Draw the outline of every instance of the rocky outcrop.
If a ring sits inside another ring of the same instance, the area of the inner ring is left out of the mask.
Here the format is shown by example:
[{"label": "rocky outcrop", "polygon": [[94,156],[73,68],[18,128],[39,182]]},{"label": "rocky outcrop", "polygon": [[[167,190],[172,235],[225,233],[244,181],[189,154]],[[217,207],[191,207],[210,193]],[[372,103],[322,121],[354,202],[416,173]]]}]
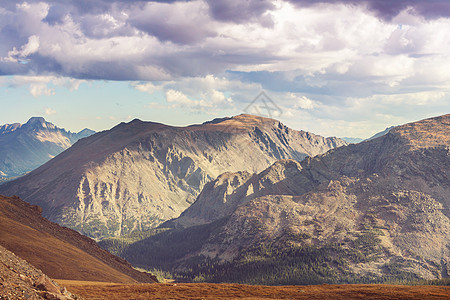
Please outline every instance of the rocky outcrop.
[{"label": "rocky outcrop", "polygon": [[[312,189],[316,183],[315,179],[301,172],[302,168],[300,162],[293,160],[279,160],[270,167],[259,174],[251,174],[247,172],[227,173],[222,174],[215,180],[207,184],[199,195],[196,201],[176,219],[170,222],[177,227],[186,227],[205,224],[218,220],[231,214],[241,205],[247,203],[253,199],[269,194],[292,195],[302,194]],[[302,182],[301,186],[294,182]]]},{"label": "rocky outcrop", "polygon": [[160,124],[135,120],[128,123],[122,123],[110,130],[99,133],[80,141],[51,161],[22,178],[0,186],[0,193],[8,195],[20,195],[25,201],[42,206],[44,216],[63,225],[70,227],[95,238],[124,234],[137,230],[143,230],[154,227],[164,221],[176,217],[192,204],[205,184],[225,172],[245,171],[251,173],[260,172],[279,159],[290,159],[301,160],[308,156],[314,156],[347,143],[337,138],[326,138],[306,132],[292,130],[278,121],[249,115],[242,115],[231,118],[226,118],[203,124],[184,127],[173,127]]},{"label": "rocky outcrop", "polygon": [[35,268],[27,262],[1,246],[0,247],[0,299],[56,299],[60,300],[81,299],[69,292],[65,287],[58,286],[60,285],[51,279],[40,270]]},{"label": "rocky outcrop", "polygon": [[41,117],[34,117],[24,124],[17,123],[11,124],[7,124],[0,126],[0,182],[10,178],[20,176],[40,166],[66,149],[80,139],[91,135],[95,132],[86,128],[78,133],[73,133],[57,127],[51,123],[47,122]]}]

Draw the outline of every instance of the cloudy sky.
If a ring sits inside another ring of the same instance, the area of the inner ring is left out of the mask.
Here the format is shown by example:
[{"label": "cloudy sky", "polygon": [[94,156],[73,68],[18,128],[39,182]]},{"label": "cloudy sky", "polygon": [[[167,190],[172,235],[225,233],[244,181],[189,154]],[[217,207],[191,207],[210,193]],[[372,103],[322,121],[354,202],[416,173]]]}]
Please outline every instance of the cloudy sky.
[{"label": "cloudy sky", "polygon": [[176,125],[185,125],[246,112],[266,114],[260,104],[247,107],[262,90],[280,108],[271,114],[293,128],[307,130],[327,136],[349,136],[365,138],[387,127],[450,112],[450,1],[444,0],[350,0],[346,1],[314,0],[271,1],[265,0],[196,0],[192,1],[94,0],[0,1],[0,123],[26,122],[30,116],[42,116],[59,126],[74,131],[87,127],[97,130],[108,129],[118,123],[136,118]]}]

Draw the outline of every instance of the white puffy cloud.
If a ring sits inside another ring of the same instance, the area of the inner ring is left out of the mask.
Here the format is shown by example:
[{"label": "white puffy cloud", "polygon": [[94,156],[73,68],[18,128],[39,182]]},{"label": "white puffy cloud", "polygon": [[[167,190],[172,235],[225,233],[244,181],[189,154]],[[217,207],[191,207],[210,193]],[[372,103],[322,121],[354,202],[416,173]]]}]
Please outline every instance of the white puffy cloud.
[{"label": "white puffy cloud", "polygon": [[197,102],[190,99],[184,94],[182,92],[170,89],[171,90],[166,91],[165,96],[168,103],[172,104],[176,104],[184,106],[193,105],[197,104],[195,103]]},{"label": "white puffy cloud", "polygon": [[131,86],[137,90],[151,94],[152,94],[156,91],[160,90],[164,87],[162,85],[158,86],[154,84],[151,82],[140,83],[138,82],[134,82],[130,84],[132,85]]},{"label": "white puffy cloud", "polygon": [[56,110],[47,107],[46,109],[45,107],[45,115],[49,116],[52,115],[56,114],[57,113]]},{"label": "white puffy cloud", "polygon": [[55,94],[55,90],[52,88],[48,88],[47,85],[43,84],[41,84],[32,83],[29,88],[30,94],[35,97],[38,97],[43,95],[46,96],[51,96]]},{"label": "white puffy cloud", "polygon": [[12,87],[16,88],[21,87],[27,87],[31,95],[35,97],[42,96],[50,96],[55,95],[55,87],[58,86],[64,87],[71,91],[77,90],[81,84],[87,82],[84,80],[77,80],[72,78],[68,78],[51,76],[24,76],[20,75],[18,76],[10,77],[0,81],[0,85]]},{"label": "white puffy cloud", "polygon": [[[206,90],[199,94],[198,93],[187,96],[183,91],[171,89],[169,89],[165,91],[165,98],[168,104],[168,108],[186,108],[192,111],[201,111],[209,113],[214,113],[220,110],[226,109],[230,109],[234,108],[234,104],[231,97],[227,97],[224,93],[213,88],[209,90]],[[151,105],[148,107],[152,108],[155,107]],[[178,86],[181,88],[183,86]]]},{"label": "white puffy cloud", "polygon": [[[252,83],[245,83],[238,80],[229,79],[225,75],[217,76],[211,74],[200,77],[188,77],[177,80],[156,83],[152,82],[132,82],[131,86],[137,90],[145,93],[152,94],[158,91],[163,91],[169,108],[174,108],[183,107],[193,111],[199,111],[215,113],[219,113],[221,110],[229,112],[240,113],[254,98],[262,89],[261,85]],[[151,103],[145,106],[148,108],[163,108],[162,103]]]},{"label": "white puffy cloud", "polygon": [[19,50],[14,47],[10,52],[9,50],[7,57],[5,57],[1,58],[2,61],[11,62],[19,62],[26,63],[27,61],[23,60],[28,56],[38,51],[39,47],[39,37],[35,35],[33,35],[28,38],[28,40],[27,44],[23,45]]},{"label": "white puffy cloud", "polygon": [[296,109],[300,109],[311,110],[317,107],[319,105],[314,102],[314,101],[303,95],[297,95],[293,93],[290,93],[289,96],[290,97],[293,99],[294,99],[295,103],[293,104],[293,108]]}]

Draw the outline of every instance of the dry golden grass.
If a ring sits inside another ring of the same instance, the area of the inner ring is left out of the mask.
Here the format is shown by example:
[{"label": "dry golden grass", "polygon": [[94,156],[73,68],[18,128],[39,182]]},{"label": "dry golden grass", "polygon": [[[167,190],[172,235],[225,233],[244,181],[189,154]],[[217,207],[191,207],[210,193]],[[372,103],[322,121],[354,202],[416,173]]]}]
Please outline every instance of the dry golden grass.
[{"label": "dry golden grass", "polygon": [[72,286],[104,286],[119,285],[123,285],[120,283],[111,282],[91,281],[74,280],[60,279],[54,279],[57,283],[63,286],[69,285]]},{"label": "dry golden grass", "polygon": [[450,114],[446,114],[441,116],[407,124],[395,128],[391,131],[398,134],[409,141],[410,146],[414,149],[441,146],[446,146],[450,145],[450,135],[448,134],[450,126]]},{"label": "dry golden grass", "polygon": [[60,283],[65,285],[70,291],[87,299],[334,299],[338,300],[361,299],[432,299],[450,299],[450,287],[438,286],[414,286],[392,285],[324,285],[302,286],[254,286],[234,284],[195,284],[191,283],[163,284],[133,284],[129,285],[83,282],[64,281]]},{"label": "dry golden grass", "polygon": [[2,225],[0,237],[0,244],[20,257],[26,260],[36,267],[40,269],[46,274],[53,278],[91,279],[101,281],[111,281],[131,283],[136,281],[127,275],[121,273],[72,245],[57,239],[46,233],[40,232],[36,230],[9,219],[4,219],[0,214],[0,222]]}]

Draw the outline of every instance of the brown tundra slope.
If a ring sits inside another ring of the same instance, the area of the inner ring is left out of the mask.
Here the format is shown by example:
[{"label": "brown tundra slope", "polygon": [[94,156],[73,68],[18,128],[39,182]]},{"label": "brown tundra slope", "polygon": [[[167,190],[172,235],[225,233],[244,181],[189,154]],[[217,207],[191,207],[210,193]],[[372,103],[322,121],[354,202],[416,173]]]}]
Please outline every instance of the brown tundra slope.
[{"label": "brown tundra slope", "polygon": [[[117,252],[136,264],[164,267],[195,276],[202,276],[211,281],[230,281],[252,283],[375,282],[390,280],[434,279],[450,276],[450,114],[396,127],[384,136],[369,141],[338,148],[300,163],[293,160],[280,160],[259,174],[251,174],[247,172],[225,173],[206,185],[194,204],[178,218],[166,224],[174,229],[126,246]],[[186,243],[185,251],[174,254],[173,259],[161,264],[165,256],[155,250],[159,247],[163,249],[181,242]],[[194,242],[182,240],[188,235]],[[147,256],[150,252],[157,259],[153,260]]]},{"label": "brown tundra slope", "polygon": [[292,130],[276,120],[247,115],[215,120],[204,124],[185,127],[174,127],[161,124],[136,120],[129,123],[122,123],[111,129],[81,140],[73,146],[44,165],[23,177],[0,186],[0,193],[8,196],[17,195],[27,202],[41,206],[45,217],[60,224],[74,229],[95,238],[126,234],[135,230],[142,230],[154,227],[166,220],[176,217],[192,203],[205,184],[224,172],[245,170],[253,173],[262,171],[277,160],[291,158],[297,160],[323,153],[346,142],[336,138],[326,138],[306,132]]},{"label": "brown tundra slope", "polygon": [[97,281],[124,283],[155,282],[155,277],[149,274],[136,271],[124,260],[109,253],[98,246],[95,241],[82,235],[75,231],[58,225],[43,218],[39,207],[28,204],[16,197],[11,198],[0,196],[0,246],[4,247],[42,271],[51,278],[62,279]]}]

